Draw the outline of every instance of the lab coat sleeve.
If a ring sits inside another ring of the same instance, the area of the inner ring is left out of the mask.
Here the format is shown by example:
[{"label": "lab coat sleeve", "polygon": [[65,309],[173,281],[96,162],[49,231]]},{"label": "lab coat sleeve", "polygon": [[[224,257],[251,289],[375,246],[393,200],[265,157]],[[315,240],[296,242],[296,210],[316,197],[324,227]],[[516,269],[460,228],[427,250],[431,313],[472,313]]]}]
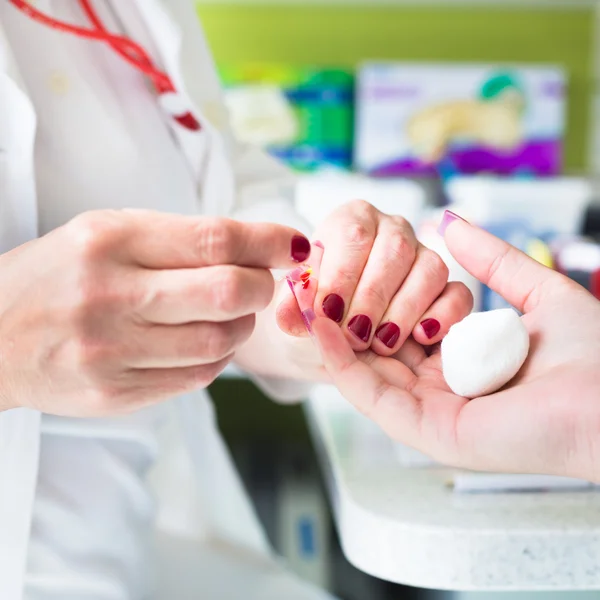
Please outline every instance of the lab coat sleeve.
[{"label": "lab coat sleeve", "polygon": [[[279,223],[293,227],[310,236],[310,226],[294,209],[295,178],[289,169],[259,149],[251,146],[233,143],[233,159],[236,188],[236,198],[232,216],[243,221],[266,221]],[[286,403],[296,402],[306,398],[312,386],[310,383],[283,379],[270,378],[248,374],[254,382],[264,393],[276,400]]]},{"label": "lab coat sleeve", "polygon": [[[37,206],[34,177],[33,148],[36,126],[34,110],[19,79],[15,64],[9,52],[0,18],[0,255],[36,237],[37,233]],[[40,412],[28,409],[19,408],[0,413],[0,598],[8,600],[22,597],[23,585],[26,571],[28,543],[31,525],[31,514],[36,487],[39,453]]]},{"label": "lab coat sleeve", "polygon": [[[233,171],[233,205],[227,212],[231,217],[246,221],[267,221],[281,223],[295,228],[308,235],[311,227],[294,211],[294,196],[295,178],[287,168],[257,148],[239,143],[234,137],[224,101],[224,95],[211,53],[193,2],[189,0],[170,0],[164,4],[178,24],[182,34],[181,63],[185,77],[188,92],[218,131]],[[306,396],[310,386],[304,383],[255,377],[255,382],[269,395],[279,400],[288,402],[301,399]]]}]

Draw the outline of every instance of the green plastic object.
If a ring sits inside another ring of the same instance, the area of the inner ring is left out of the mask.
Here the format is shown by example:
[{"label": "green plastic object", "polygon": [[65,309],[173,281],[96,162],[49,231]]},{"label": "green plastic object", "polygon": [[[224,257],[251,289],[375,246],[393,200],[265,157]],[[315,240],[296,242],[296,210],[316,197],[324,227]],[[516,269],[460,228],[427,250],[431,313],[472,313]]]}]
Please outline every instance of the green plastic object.
[{"label": "green plastic object", "polygon": [[351,70],[331,68],[315,68],[276,64],[239,64],[235,65],[222,65],[219,70],[225,88],[237,86],[263,84],[274,85],[281,89],[298,122],[298,137],[286,145],[275,145],[265,149],[298,171],[312,171],[327,166],[347,169],[351,167],[354,116],[353,112],[354,76]]}]

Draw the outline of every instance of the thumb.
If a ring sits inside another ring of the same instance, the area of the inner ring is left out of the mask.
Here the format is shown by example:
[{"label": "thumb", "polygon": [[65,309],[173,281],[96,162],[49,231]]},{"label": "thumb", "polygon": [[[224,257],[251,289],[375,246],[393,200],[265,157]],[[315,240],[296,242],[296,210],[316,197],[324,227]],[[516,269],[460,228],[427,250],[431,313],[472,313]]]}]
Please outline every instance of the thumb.
[{"label": "thumb", "polygon": [[563,279],[561,275],[539,263],[509,244],[485,231],[466,222],[449,211],[446,211],[440,230],[450,252],[460,265],[481,282],[499,294],[520,312],[525,313],[535,309],[542,297],[541,289],[546,293]]}]

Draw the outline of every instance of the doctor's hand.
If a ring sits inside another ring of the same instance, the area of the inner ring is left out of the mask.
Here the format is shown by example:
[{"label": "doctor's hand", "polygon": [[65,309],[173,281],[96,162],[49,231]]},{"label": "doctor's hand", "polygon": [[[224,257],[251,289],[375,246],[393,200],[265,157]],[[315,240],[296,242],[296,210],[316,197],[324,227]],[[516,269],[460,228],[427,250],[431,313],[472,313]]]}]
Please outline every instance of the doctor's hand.
[{"label": "doctor's hand", "polygon": [[343,395],[363,413],[378,423],[391,437],[422,451],[443,463],[468,469],[572,476],[600,482],[600,302],[573,281],[540,265],[514,248],[487,233],[457,219],[448,226],[445,236],[449,251],[469,272],[501,295],[524,314],[522,319],[530,334],[531,346],[529,357],[516,379],[499,392],[469,401],[452,393],[443,379],[439,351],[429,356],[422,346],[411,340],[392,358],[384,358],[369,352],[357,357],[339,329],[325,319],[315,320],[313,327],[328,373]]},{"label": "doctor's hand", "polygon": [[310,245],[306,238],[293,229],[273,224],[245,224],[227,219],[177,216],[152,212],[123,210],[88,212],[40,239],[29,242],[0,257],[0,409],[28,407],[55,414],[75,416],[96,416],[126,412],[210,384],[254,330],[255,314],[271,302],[275,286],[269,268],[289,268],[309,257]]},{"label": "doctor's hand", "polygon": [[[318,287],[308,288],[308,296],[313,289],[312,299],[316,315],[326,317],[338,324],[353,350],[362,351],[370,347],[377,353],[386,356],[393,355],[410,336],[423,345],[431,345],[440,341],[452,325],[470,313],[473,301],[470,291],[461,283],[448,283],[448,270],[441,257],[418,242],[410,224],[401,217],[384,214],[365,201],[354,201],[342,206],[331,214],[314,234],[324,248],[321,252],[314,252],[309,263],[315,268],[314,281],[318,281]],[[278,321],[282,330],[291,335],[304,336],[306,331],[294,299],[289,293],[278,310]],[[318,261],[317,254],[323,255],[319,266]]]}]

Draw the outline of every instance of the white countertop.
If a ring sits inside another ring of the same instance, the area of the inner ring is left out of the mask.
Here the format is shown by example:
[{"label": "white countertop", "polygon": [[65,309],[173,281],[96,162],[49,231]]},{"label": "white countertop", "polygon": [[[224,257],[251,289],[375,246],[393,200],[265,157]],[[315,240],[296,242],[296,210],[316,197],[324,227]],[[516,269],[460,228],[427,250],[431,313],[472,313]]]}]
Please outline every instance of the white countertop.
[{"label": "white countertop", "polygon": [[579,590],[600,589],[600,491],[534,493],[457,494],[448,485],[455,470],[440,467],[404,468],[395,456],[393,443],[373,424],[349,406],[333,388],[323,386],[316,389],[306,406],[308,418],[328,484],[338,530],[345,556],[358,568],[382,579],[419,587],[456,590]]}]

